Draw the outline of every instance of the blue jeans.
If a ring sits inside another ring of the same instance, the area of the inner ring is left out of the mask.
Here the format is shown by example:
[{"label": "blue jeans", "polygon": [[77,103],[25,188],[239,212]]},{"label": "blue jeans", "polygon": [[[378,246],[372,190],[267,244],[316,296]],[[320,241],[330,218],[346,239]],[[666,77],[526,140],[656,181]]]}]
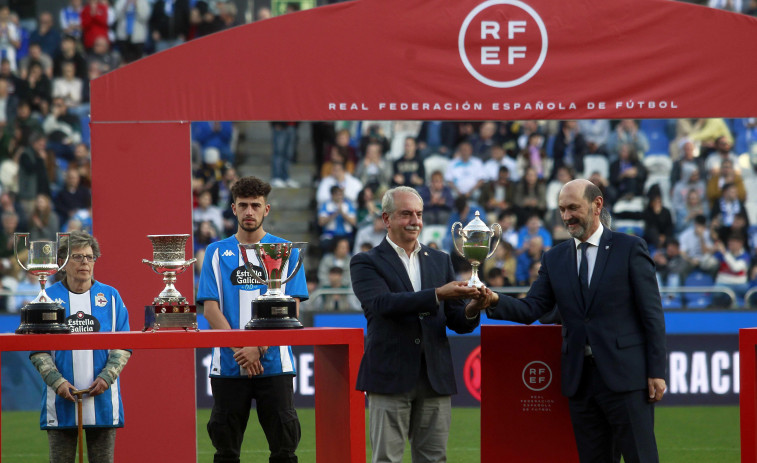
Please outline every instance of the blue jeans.
[{"label": "blue jeans", "polygon": [[294,157],[295,145],[294,147],[296,128],[293,126],[288,126],[282,129],[277,128],[273,128],[272,139],[273,148],[272,159],[272,178],[276,179],[289,180],[289,165]]}]

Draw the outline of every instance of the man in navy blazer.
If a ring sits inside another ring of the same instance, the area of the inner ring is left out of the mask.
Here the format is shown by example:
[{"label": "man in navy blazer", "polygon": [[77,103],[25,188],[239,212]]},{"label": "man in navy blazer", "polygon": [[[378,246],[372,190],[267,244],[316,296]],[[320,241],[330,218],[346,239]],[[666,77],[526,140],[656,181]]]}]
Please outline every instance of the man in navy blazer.
[{"label": "man in navy blazer", "polygon": [[406,440],[410,440],[413,463],[446,462],[446,449],[451,417],[451,397],[456,391],[450,348],[446,333],[447,327],[459,333],[470,333],[480,322],[480,310],[463,300],[482,297],[483,290],[467,287],[464,282],[455,281],[455,275],[449,255],[419,243],[418,238],[422,229],[423,202],[418,193],[410,187],[398,187],[385,192],[382,203],[382,217],[388,233],[386,238],[376,247],[353,257],[350,265],[353,290],[360,301],[367,320],[367,334],[364,353],[358,374],[356,389],[367,392],[369,409],[369,424],[373,463],[401,462]]},{"label": "man in navy blazer", "polygon": [[523,300],[486,291],[487,297],[478,302],[478,307],[485,306],[489,317],[530,324],[556,306],[562,319],[562,393],[568,397],[575,438],[581,462],[612,462],[614,453],[621,452],[626,463],[659,461],[654,433],[654,403],[661,400],[666,388],[664,377],[666,368],[665,323],[652,260],[642,239],[604,228],[599,221],[604,200],[599,189],[589,181],[581,179],[569,182],[561,189],[558,205],[564,222],[573,239],[554,247],[543,256],[538,277]]}]

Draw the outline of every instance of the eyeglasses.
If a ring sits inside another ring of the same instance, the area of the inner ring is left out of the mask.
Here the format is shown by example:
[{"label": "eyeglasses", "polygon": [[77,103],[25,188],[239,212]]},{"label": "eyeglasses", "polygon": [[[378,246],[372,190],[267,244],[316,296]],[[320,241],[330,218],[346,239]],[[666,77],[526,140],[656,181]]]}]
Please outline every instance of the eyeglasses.
[{"label": "eyeglasses", "polygon": [[94,263],[97,259],[98,258],[93,255],[73,254],[69,257],[74,261],[77,262],[82,262],[86,261]]}]

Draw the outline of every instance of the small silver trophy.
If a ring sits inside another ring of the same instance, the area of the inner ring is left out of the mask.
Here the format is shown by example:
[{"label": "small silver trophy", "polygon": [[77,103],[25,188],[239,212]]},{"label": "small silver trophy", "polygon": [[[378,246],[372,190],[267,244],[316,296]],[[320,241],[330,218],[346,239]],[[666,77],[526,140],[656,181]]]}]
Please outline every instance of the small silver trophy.
[{"label": "small silver trophy", "polygon": [[176,234],[174,235],[148,235],[153,247],[153,260],[142,259],[143,263],[150,265],[154,272],[163,276],[165,287],[153,301],[153,305],[145,306],[145,326],[143,331],[150,329],[154,331],[163,328],[182,328],[186,331],[190,328],[197,330],[196,306],[187,303],[187,299],[181,295],[174,285],[177,275],[182,273],[195,262],[195,258],[185,260],[185,246],[190,234]]},{"label": "small silver trophy", "polygon": [[[291,297],[283,293],[282,286],[293,278],[301,266],[304,252],[307,244],[302,242],[296,243],[286,242],[282,243],[268,243],[240,244],[239,247],[246,269],[254,281],[267,286],[267,292],[252,302],[252,319],[246,324],[245,329],[277,329],[302,328],[303,326],[297,318],[296,301]],[[282,279],[283,274],[292,254],[292,249],[299,249],[298,257],[295,267],[288,278]],[[256,267],[248,261],[246,249],[253,249],[260,263],[260,267]]]},{"label": "small silver trophy", "polygon": [[[478,276],[478,267],[495,252],[501,238],[502,232],[501,226],[495,222],[490,229],[480,218],[478,211],[475,211],[475,218],[471,221],[463,228],[461,222],[455,222],[452,226],[451,230],[455,247],[459,254],[463,256],[471,264],[472,270],[472,274],[466,286],[480,288],[483,284]],[[455,231],[457,227],[459,236],[463,239],[462,251],[458,245]],[[491,237],[496,234],[496,241],[490,252]]]},{"label": "small silver trophy", "polygon": [[28,263],[26,267],[20,260],[18,254],[18,240],[21,236],[24,240],[25,247],[30,233],[14,233],[14,250],[17,262],[25,271],[39,278],[41,290],[35,299],[21,309],[21,322],[19,328],[15,330],[16,334],[65,333],[70,333],[70,329],[65,320],[65,309],[48,296],[45,289],[47,279],[68,263],[68,253],[62,267],[57,264],[57,253],[62,237],[69,238],[69,233],[57,233],[57,241],[33,241],[29,242]]}]

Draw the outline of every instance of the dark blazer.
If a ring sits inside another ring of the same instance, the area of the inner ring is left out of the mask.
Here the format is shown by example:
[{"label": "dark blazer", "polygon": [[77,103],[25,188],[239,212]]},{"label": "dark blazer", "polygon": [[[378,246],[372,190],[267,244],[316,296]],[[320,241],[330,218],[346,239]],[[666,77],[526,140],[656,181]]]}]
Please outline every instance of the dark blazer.
[{"label": "dark blazer", "polygon": [[352,256],[350,267],[353,289],[361,304],[367,320],[367,334],[364,354],[359,369],[356,390],[385,394],[409,393],[418,383],[422,356],[424,352],[431,386],[440,395],[450,395],[456,393],[456,387],[449,343],[446,333],[446,326],[459,333],[470,333],[479,323],[480,317],[468,321],[464,314],[465,300],[451,300],[436,302],[435,289],[455,279],[455,275],[449,255],[421,244],[419,255],[422,286],[420,291],[414,292],[406,270],[397,253],[385,238],[379,245],[369,251]]},{"label": "dark blazer", "polygon": [[501,296],[496,307],[486,309],[490,318],[506,319],[524,323],[531,323],[551,310],[556,304],[563,321],[562,336],[562,393],[570,398],[577,392],[584,363],[584,347],[588,343],[591,347],[599,373],[610,390],[622,392],[647,388],[647,377],[664,378],[666,364],[665,323],[652,260],[649,255],[644,241],[635,236],[611,231],[605,228],[600,240],[588,296],[589,300],[585,308],[578,281],[575,244],[572,239],[555,246],[543,256],[539,276],[523,300]]}]

